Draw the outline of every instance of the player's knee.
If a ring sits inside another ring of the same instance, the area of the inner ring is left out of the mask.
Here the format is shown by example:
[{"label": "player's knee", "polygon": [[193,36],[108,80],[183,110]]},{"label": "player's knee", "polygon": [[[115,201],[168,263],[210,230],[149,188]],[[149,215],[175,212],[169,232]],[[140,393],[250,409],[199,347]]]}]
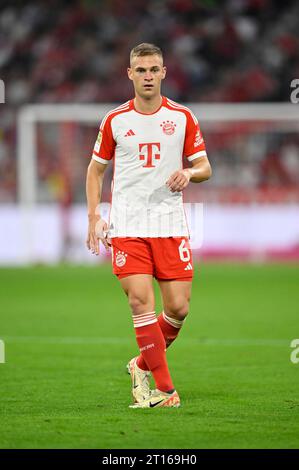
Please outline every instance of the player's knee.
[{"label": "player's knee", "polygon": [[188,314],[189,308],[189,301],[186,299],[176,299],[169,305],[168,306],[166,310],[166,314],[177,320],[182,321],[185,319]]},{"label": "player's knee", "polygon": [[152,311],[153,307],[150,300],[147,295],[133,294],[129,294],[128,298],[129,300],[129,304],[133,314],[136,315],[145,313],[148,311]]}]

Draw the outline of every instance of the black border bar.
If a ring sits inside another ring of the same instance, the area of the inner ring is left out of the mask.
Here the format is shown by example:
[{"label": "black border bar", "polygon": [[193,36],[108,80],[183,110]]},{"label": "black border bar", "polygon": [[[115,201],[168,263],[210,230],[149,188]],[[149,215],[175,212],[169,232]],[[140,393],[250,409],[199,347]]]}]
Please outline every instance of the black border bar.
[{"label": "black border bar", "polygon": [[299,457],[299,449],[109,449],[22,449],[0,449],[0,463],[1,469],[10,468],[14,465],[29,464],[32,466],[44,464],[54,465],[57,464],[75,464],[84,468],[94,468],[112,466],[120,466],[126,468],[150,468],[157,465],[165,465],[175,467],[179,465],[187,465],[195,468],[198,465],[202,467],[209,467],[212,465],[227,464],[231,465],[236,464],[239,468],[240,464],[268,463],[285,464],[292,461],[298,465]]}]

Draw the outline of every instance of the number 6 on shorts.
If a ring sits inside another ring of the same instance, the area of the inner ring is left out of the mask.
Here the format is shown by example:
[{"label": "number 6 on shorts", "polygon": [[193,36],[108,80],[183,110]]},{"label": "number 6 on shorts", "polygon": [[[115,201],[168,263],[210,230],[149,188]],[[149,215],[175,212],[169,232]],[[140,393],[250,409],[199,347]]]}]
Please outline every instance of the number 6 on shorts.
[{"label": "number 6 on shorts", "polygon": [[183,239],[180,244],[178,250],[179,248],[179,253],[181,261],[186,262],[190,261],[190,251],[188,247],[186,245],[185,247],[186,241],[187,240]]}]

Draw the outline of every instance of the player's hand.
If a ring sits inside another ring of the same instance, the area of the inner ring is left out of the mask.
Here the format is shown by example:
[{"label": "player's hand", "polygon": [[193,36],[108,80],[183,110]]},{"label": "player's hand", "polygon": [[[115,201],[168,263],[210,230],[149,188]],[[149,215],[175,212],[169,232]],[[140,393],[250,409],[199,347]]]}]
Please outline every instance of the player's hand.
[{"label": "player's hand", "polygon": [[94,254],[98,255],[99,253],[99,240],[96,234],[96,230],[95,228],[97,223],[100,219],[100,215],[96,215],[92,216],[89,216],[88,232],[86,241],[86,245],[89,250],[91,250],[92,254]]},{"label": "player's hand", "polygon": [[86,243],[88,249],[95,255],[99,255],[100,249],[99,244],[99,240],[101,240],[106,249],[109,250],[109,241],[107,237],[108,225],[103,219],[101,219],[99,215],[95,215],[90,217],[89,218],[88,233]]},{"label": "player's hand", "polygon": [[108,252],[111,246],[111,241],[108,237],[108,233],[109,229],[107,222],[103,219],[99,219],[96,223],[95,228],[95,233],[97,237],[102,243]]},{"label": "player's hand", "polygon": [[175,192],[182,191],[189,183],[191,177],[191,173],[189,169],[182,169],[184,170],[179,170],[173,173],[166,182],[166,184],[170,190],[171,192]]}]

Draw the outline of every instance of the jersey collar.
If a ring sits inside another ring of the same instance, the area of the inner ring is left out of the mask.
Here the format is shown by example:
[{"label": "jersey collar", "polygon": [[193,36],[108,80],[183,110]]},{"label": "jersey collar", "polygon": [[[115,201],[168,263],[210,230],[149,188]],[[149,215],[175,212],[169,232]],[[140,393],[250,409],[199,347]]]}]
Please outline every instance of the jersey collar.
[{"label": "jersey collar", "polygon": [[134,102],[134,99],[131,99],[130,101],[130,105],[131,109],[133,109],[136,113],[144,115],[151,115],[155,114],[165,105],[166,101],[166,97],[162,96],[162,99],[160,107],[155,111],[152,113],[143,113],[139,111],[136,110]]}]

